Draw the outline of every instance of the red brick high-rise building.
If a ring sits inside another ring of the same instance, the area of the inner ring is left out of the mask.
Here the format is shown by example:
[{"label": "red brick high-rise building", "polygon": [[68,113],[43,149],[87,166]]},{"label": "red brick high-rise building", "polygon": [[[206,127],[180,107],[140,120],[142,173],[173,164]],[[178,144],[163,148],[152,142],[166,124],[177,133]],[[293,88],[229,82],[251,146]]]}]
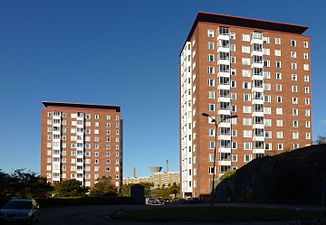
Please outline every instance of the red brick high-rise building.
[{"label": "red brick high-rise building", "polygon": [[[255,158],[282,153],[294,149],[310,145],[312,141],[310,44],[310,37],[303,34],[308,27],[299,25],[209,13],[198,13],[180,54],[180,163],[181,187],[183,196],[197,196],[210,194],[214,169],[214,148],[217,147],[216,164],[216,178],[220,177],[226,172],[241,167]],[[214,117],[219,124],[217,132],[210,118],[202,116],[202,112]],[[232,115],[238,117],[219,122]],[[215,135],[219,138],[216,144]]]},{"label": "red brick high-rise building", "polygon": [[47,178],[48,182],[59,182],[63,180],[74,179],[81,181],[84,186],[88,187],[92,187],[97,180],[103,176],[111,176],[113,184],[119,189],[122,184],[122,123],[120,110],[120,106],[87,104],[56,102],[43,101],[41,121],[41,175]]}]

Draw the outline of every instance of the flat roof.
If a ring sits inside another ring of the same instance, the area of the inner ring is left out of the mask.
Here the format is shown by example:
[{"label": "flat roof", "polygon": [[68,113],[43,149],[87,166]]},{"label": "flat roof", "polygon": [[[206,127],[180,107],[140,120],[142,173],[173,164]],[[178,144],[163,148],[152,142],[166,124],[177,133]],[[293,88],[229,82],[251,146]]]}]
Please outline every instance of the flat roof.
[{"label": "flat roof", "polygon": [[103,104],[87,104],[81,103],[63,102],[46,101],[42,101],[42,104],[46,107],[50,106],[73,107],[91,108],[106,109],[114,109],[118,112],[120,112],[120,106],[109,105]]},{"label": "flat roof", "polygon": [[280,22],[251,18],[242,17],[234,16],[223,14],[212,13],[206,12],[198,12],[197,16],[195,20],[187,37],[186,41],[183,46],[184,48],[185,43],[190,40],[191,37],[199,21],[200,22],[207,22],[218,23],[222,24],[238,26],[260,29],[278,31],[291,33],[300,34],[304,33],[309,27],[308,26],[292,24],[288,23]]}]

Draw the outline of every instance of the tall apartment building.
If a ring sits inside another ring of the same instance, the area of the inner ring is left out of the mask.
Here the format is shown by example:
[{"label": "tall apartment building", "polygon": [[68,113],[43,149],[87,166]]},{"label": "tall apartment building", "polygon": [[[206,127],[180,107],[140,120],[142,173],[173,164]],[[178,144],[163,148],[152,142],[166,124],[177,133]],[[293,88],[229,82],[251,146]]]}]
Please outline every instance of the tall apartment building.
[{"label": "tall apartment building", "polygon": [[122,155],[123,151],[122,147],[122,123],[120,110],[120,106],[70,103],[42,101],[43,105],[41,119],[42,126],[41,131],[41,175],[47,178],[50,183],[59,182],[63,180],[74,179],[81,181],[84,186],[91,187],[103,176],[111,176],[112,180],[117,188],[122,187]]},{"label": "tall apartment building", "polygon": [[[310,145],[312,141],[311,112],[310,37],[303,34],[308,27],[299,25],[209,13],[198,13],[180,54],[180,159],[181,183],[183,196],[195,196],[206,195],[210,193],[213,174],[214,148],[217,144],[216,171],[217,178],[221,176],[227,171],[239,168],[254,159],[262,156],[278,154],[290,150]],[[219,124],[217,132],[211,118],[202,116],[202,113],[209,113]],[[237,115],[237,118],[223,120],[232,115]],[[215,144],[215,133],[219,142]]]}]

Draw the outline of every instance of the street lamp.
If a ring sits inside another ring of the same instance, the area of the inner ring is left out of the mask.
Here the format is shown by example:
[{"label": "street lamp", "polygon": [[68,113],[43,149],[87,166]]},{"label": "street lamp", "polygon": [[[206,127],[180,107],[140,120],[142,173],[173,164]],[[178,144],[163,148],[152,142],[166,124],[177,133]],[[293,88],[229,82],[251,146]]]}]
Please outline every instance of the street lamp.
[{"label": "street lamp", "polygon": [[214,206],[214,202],[215,194],[214,190],[215,186],[215,182],[216,168],[216,157],[217,149],[218,137],[217,133],[218,131],[218,127],[221,122],[223,122],[228,119],[236,118],[239,116],[235,115],[227,116],[220,120],[219,122],[210,115],[207,113],[202,113],[202,116],[207,117],[209,117],[211,120],[211,122],[214,122],[215,126],[215,142],[213,158],[213,179],[212,184],[211,201],[211,205],[212,209]]}]

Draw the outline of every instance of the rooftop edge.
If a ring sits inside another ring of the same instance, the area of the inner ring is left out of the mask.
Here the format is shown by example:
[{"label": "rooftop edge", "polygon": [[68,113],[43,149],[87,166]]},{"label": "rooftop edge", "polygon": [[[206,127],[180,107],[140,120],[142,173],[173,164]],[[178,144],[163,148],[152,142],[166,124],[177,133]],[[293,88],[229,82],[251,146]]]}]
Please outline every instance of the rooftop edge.
[{"label": "rooftop edge", "polygon": [[81,103],[63,102],[46,101],[42,101],[42,103],[45,107],[52,106],[72,107],[76,107],[91,108],[109,109],[114,109],[118,112],[120,112],[120,106],[111,105],[101,104],[87,104]]},{"label": "rooftop edge", "polygon": [[182,49],[184,48],[186,42],[189,41],[199,21],[200,22],[208,22],[219,23],[223,24],[247,27],[259,29],[279,31],[292,33],[301,34],[305,32],[309,28],[308,26],[279,22],[272,21],[259,19],[243,17],[221,14],[206,12],[198,12],[195,20],[187,37]]}]

